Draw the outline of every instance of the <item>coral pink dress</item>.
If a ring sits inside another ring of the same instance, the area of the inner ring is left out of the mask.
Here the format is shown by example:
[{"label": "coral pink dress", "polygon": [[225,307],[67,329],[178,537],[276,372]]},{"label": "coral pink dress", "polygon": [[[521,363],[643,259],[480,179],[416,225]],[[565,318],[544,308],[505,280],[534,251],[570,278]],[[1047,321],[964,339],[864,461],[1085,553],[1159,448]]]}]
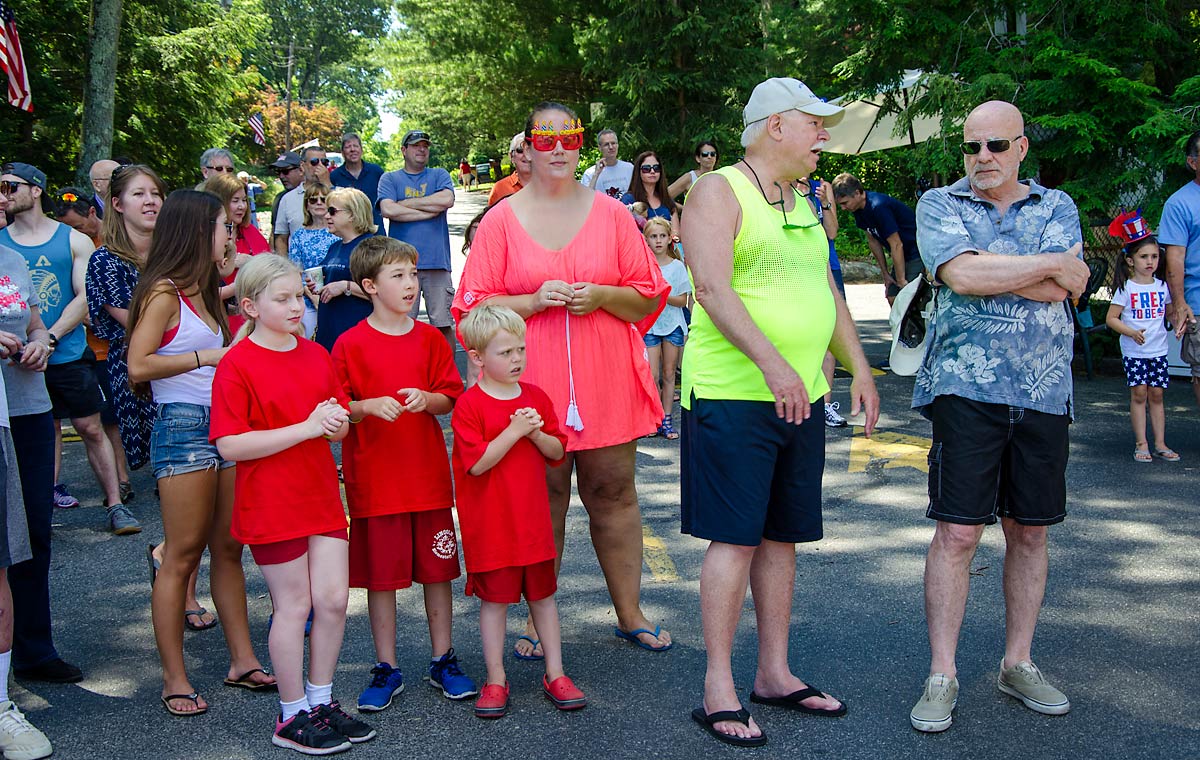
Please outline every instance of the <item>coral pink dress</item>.
[{"label": "coral pink dress", "polygon": [[644,297],[658,297],[659,304],[651,315],[633,325],[600,308],[584,317],[570,316],[564,307],[551,307],[527,319],[527,365],[522,381],[541,387],[552,399],[560,425],[566,434],[568,452],[622,444],[656,430],[664,415],[641,336],[654,322],[670,289],[628,210],[617,201],[597,194],[584,225],[565,248],[550,251],[533,240],[522,227],[505,198],[480,222],[452,308],[457,322],[473,307],[494,296],[531,294],[549,280],[632,287]]}]

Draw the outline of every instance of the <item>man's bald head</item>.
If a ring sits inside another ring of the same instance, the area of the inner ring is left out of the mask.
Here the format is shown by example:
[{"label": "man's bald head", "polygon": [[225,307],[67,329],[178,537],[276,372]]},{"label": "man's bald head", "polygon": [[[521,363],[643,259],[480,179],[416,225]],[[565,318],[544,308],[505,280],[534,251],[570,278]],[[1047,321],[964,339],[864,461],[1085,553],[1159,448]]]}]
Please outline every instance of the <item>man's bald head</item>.
[{"label": "man's bald head", "polygon": [[[979,195],[996,199],[1020,196],[1019,172],[1020,166],[1028,151],[1028,141],[1024,135],[1024,122],[1021,112],[1013,104],[1002,101],[988,101],[975,108],[968,116],[963,128],[964,142],[964,167],[973,190]],[[973,149],[967,153],[969,145]]]},{"label": "man's bald head", "polygon": [[1018,108],[1009,102],[997,100],[993,100],[984,103],[976,107],[968,116],[964,126],[964,136],[968,139],[977,139],[966,135],[968,130],[986,125],[1005,127],[1006,131],[1012,133],[1010,137],[1023,134],[1024,130],[1023,116]]},{"label": "man's bald head", "polygon": [[109,193],[109,185],[112,173],[120,164],[113,160],[105,159],[94,162],[89,171],[91,184],[98,195],[107,200]]}]

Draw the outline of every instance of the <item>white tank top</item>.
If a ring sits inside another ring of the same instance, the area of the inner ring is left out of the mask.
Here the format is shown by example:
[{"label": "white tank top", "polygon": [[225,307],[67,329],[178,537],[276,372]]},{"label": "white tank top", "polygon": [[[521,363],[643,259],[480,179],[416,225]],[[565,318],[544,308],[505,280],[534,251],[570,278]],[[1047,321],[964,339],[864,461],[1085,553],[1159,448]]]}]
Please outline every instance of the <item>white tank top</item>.
[{"label": "white tank top", "polygon": [[[179,300],[179,322],[173,335],[154,353],[164,356],[186,354],[207,349],[220,348],[224,345],[224,337],[219,329],[214,333],[195,311],[191,304],[177,289]],[[187,403],[211,407],[211,394],[215,367],[203,366],[182,374],[150,381],[154,402],[158,404],[171,403]]]}]

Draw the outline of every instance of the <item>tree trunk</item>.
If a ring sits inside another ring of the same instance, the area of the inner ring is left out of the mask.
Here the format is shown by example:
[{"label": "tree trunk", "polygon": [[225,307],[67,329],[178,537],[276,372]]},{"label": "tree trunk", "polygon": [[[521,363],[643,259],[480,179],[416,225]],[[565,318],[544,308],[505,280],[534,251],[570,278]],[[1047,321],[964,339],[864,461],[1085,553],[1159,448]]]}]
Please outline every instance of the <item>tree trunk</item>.
[{"label": "tree trunk", "polygon": [[118,47],[122,10],[122,0],[92,0],[92,24],[89,36],[89,61],[84,99],[82,144],[77,172],[77,181],[81,187],[88,187],[90,167],[95,161],[111,157],[112,148],[115,98],[115,83]]}]

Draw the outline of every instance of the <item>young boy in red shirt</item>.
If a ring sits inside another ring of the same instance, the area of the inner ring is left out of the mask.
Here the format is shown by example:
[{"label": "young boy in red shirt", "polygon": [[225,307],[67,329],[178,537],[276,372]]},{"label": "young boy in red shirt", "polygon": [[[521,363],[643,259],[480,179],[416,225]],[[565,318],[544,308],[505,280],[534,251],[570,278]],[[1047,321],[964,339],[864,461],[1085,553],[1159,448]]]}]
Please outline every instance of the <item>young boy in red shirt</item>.
[{"label": "young boy in red shirt", "polygon": [[452,644],[452,580],[460,575],[452,510],[453,492],[444,436],[435,415],[449,413],[464,389],[450,348],[440,331],[410,317],[418,287],[416,249],[392,238],[374,237],[358,244],[350,259],[351,274],[373,301],[373,313],[340,336],[331,351],[335,370],[350,399],[351,431],[343,446],[343,472],[350,515],[350,587],[367,588],[369,617],[377,657],[370,684],[359,696],[359,711],[385,710],[404,686],[396,655],[396,590],[422,583],[432,648],[429,682],[449,699],[462,700],[478,693],[475,683],[461,671]]},{"label": "young boy in red shirt", "polygon": [[554,595],[557,587],[554,566],[556,556],[545,475],[547,461],[552,465],[563,462],[566,441],[549,397],[538,387],[518,381],[525,365],[525,323],[512,309],[484,304],[472,310],[459,326],[471,362],[480,369],[478,382],[462,395],[451,419],[454,436],[453,460],[464,555],[468,573],[466,593],[481,599],[480,626],[488,679],[474,707],[478,718],[501,718],[508,712],[509,690],[503,664],[508,606],[524,595],[538,631],[545,656],[544,694],[562,711],[585,707],[586,697],[563,672],[560,630]]}]

